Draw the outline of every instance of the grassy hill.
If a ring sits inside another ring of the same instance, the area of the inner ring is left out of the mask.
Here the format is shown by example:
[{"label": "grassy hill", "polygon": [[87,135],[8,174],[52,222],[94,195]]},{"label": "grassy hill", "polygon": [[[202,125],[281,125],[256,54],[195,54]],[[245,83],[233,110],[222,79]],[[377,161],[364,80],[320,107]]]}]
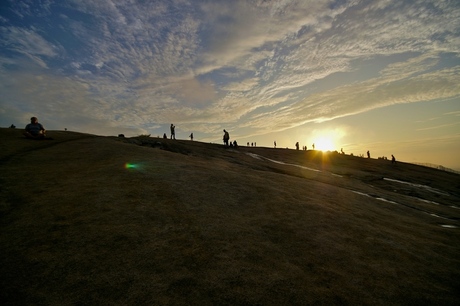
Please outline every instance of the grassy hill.
[{"label": "grassy hill", "polygon": [[460,175],[410,164],[309,151],[251,147],[227,148],[220,145],[182,140],[166,140],[146,137],[130,138],[103,137],[64,131],[48,131],[53,140],[39,141],[23,139],[20,129],[0,129],[0,246],[0,301],[2,305],[251,305],[366,304],[370,305],[413,304],[457,305],[459,301],[460,275]]}]

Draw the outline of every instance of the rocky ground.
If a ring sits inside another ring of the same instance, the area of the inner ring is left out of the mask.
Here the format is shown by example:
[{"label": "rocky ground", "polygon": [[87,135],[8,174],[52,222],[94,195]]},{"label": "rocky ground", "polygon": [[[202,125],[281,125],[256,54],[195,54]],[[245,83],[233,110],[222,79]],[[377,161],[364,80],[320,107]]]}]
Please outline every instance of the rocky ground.
[{"label": "rocky ground", "polygon": [[210,305],[397,304],[458,305],[460,282],[460,175],[411,164],[314,151],[302,151],[256,147],[225,148],[221,145],[182,140],[166,140],[149,137],[119,138],[60,131],[47,132],[54,140],[38,141],[24,139],[18,129],[0,129],[0,246],[0,297],[2,305]]}]

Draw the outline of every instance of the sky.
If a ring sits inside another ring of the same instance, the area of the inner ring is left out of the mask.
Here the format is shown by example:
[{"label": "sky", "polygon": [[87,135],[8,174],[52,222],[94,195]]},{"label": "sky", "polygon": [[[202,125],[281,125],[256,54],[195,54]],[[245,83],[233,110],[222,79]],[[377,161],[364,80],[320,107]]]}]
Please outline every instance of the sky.
[{"label": "sky", "polygon": [[302,147],[343,151],[347,154],[364,155],[369,150],[372,158],[395,155],[397,160],[433,164],[460,170],[460,19],[460,1],[456,0],[245,0],[55,0],[2,0],[0,6],[0,127],[7,127],[13,124],[22,129],[34,115],[49,130],[66,130],[103,135],[123,134],[127,137],[149,134],[156,137],[168,133],[171,124],[176,125],[176,139],[188,139],[191,132],[197,141],[222,143],[223,128],[241,145],[252,143],[262,146],[293,149],[297,141]]}]

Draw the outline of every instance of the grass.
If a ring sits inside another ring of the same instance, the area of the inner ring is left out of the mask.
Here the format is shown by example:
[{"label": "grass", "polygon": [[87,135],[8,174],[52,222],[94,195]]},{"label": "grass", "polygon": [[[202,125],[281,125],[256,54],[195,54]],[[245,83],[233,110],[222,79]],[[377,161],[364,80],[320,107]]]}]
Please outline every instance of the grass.
[{"label": "grass", "polygon": [[[69,132],[49,131],[52,141],[24,140],[20,130],[0,129],[0,184],[0,267],[1,283],[0,298],[3,305],[247,305],[364,304],[375,305],[422,304],[455,305],[459,303],[460,273],[460,224],[460,175],[409,164],[326,153],[255,147],[226,148],[216,144],[145,137],[126,138],[106,137]],[[385,178],[428,186],[439,192],[390,180]]]}]

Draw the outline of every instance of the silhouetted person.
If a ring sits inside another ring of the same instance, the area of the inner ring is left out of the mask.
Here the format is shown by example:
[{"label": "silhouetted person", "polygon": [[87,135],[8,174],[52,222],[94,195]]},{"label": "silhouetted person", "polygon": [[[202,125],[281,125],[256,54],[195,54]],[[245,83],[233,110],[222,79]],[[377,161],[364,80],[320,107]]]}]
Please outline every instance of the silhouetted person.
[{"label": "silhouetted person", "polygon": [[191,141],[193,141],[193,133],[191,133],[189,137],[190,137]]},{"label": "silhouetted person", "polygon": [[274,141],[274,148],[276,148],[276,141]]},{"label": "silhouetted person", "polygon": [[368,149],[367,153],[367,157],[370,158],[370,153]]},{"label": "silhouetted person", "polygon": [[345,151],[344,153],[343,148],[341,148],[341,154],[345,154]]},{"label": "silhouetted person", "polygon": [[227,146],[229,145],[229,141],[230,137],[229,138],[229,134],[224,128],[223,133],[224,131],[223,140],[224,144]]},{"label": "silhouetted person", "polygon": [[166,133],[164,133],[163,138],[163,139],[167,139],[167,137]]},{"label": "silhouetted person", "polygon": [[15,129],[17,127],[13,124],[11,124],[10,128]]},{"label": "silhouetted person", "polygon": [[236,147],[238,147],[237,141],[235,139],[233,142],[233,146]]},{"label": "silhouetted person", "polygon": [[296,142],[295,147],[296,145],[296,150],[299,150],[299,142]]},{"label": "silhouetted person", "polygon": [[312,149],[315,150],[315,144],[313,142],[312,146]]},{"label": "silhouetted person", "polygon": [[31,117],[31,123],[26,125],[24,135],[25,137],[33,139],[44,139],[46,135],[46,131],[42,124],[38,123],[38,121],[37,117]]},{"label": "silhouetted person", "polygon": [[175,127],[172,123],[170,127],[171,135],[171,139],[175,139]]},{"label": "silhouetted person", "polygon": [[391,155],[392,159],[392,163],[396,163],[396,159],[395,159],[394,155]]},{"label": "silhouetted person", "polygon": [[248,148],[250,145],[248,141],[247,144]]}]

